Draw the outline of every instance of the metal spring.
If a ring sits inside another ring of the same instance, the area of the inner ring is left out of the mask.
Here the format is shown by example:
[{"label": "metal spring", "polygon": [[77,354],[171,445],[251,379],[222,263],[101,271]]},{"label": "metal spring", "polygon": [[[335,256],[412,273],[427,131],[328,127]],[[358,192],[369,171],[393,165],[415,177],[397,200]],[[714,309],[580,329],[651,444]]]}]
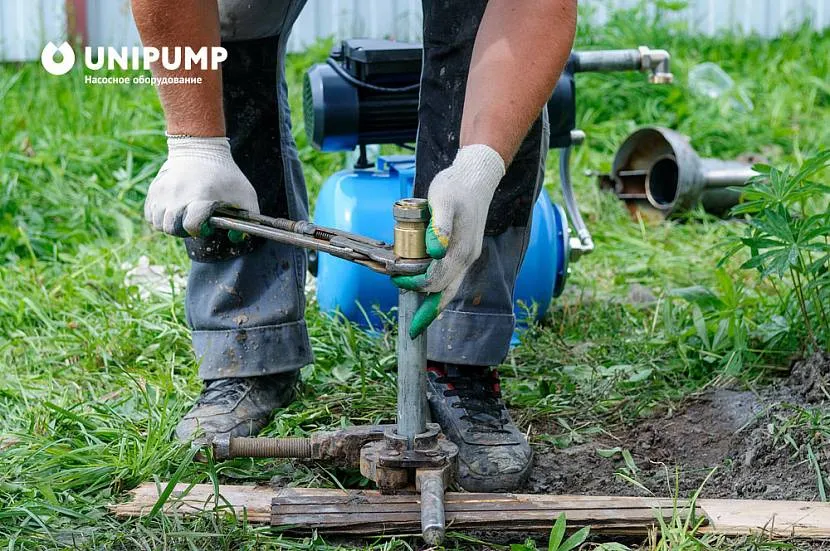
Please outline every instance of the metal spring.
[{"label": "metal spring", "polygon": [[269,220],[267,225],[269,225],[274,228],[294,232],[296,223],[290,220],[275,218]]},{"label": "metal spring", "polygon": [[229,452],[230,457],[268,457],[291,458],[312,458],[312,452],[311,438],[256,438],[236,437],[230,439]]}]

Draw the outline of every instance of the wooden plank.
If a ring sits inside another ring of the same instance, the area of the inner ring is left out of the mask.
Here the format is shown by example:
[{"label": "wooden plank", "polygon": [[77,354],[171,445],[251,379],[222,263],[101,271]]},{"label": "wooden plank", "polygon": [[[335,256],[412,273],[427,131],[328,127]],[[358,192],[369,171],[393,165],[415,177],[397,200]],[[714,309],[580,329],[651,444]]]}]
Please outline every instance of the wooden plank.
[{"label": "wooden plank", "polygon": [[[269,523],[271,515],[271,502],[276,493],[274,489],[266,486],[221,485],[220,494],[223,499],[218,501],[220,507],[231,507],[237,516],[247,515],[249,521],[255,523]],[[196,484],[191,488],[189,484],[180,483],[175,486],[173,493],[163,508],[164,514],[197,514],[214,509],[215,498],[213,484]],[[131,501],[113,505],[109,508],[119,517],[139,517],[147,515],[156,503],[159,494],[165,487],[164,483],[159,486],[148,481],[130,492]]]},{"label": "wooden plank", "polygon": [[[675,503],[671,499],[601,496],[447,493],[447,518],[454,529],[481,529],[539,531],[549,530],[559,511],[565,511],[570,526],[590,525],[598,533],[634,535],[643,534],[654,525],[658,510],[665,516],[670,516]],[[221,485],[219,506],[240,515],[245,514],[251,523],[270,523],[272,516],[272,500],[276,499],[276,517],[295,520],[308,525],[335,527],[338,533],[361,534],[384,532],[404,533],[417,527],[417,494],[383,496],[375,491],[351,491],[297,488],[276,490],[266,486]],[[710,521],[700,531],[728,535],[765,533],[781,537],[830,539],[830,503],[744,500],[698,500],[698,514]],[[164,509],[165,514],[191,515],[215,510],[214,487],[208,484],[178,484]],[[111,506],[111,510],[120,518],[148,515],[165,486],[147,482],[130,492],[132,500]],[[336,517],[349,516],[348,524]],[[686,502],[679,502],[678,507],[685,508]],[[317,509],[308,511],[313,504]]]},{"label": "wooden plank", "polygon": [[[550,503],[569,509],[624,508],[672,508],[674,503],[672,499],[631,497],[623,496],[616,497],[569,495],[517,494],[500,493],[496,494],[461,493],[448,493],[448,507],[455,505],[467,507],[490,507],[497,503],[501,506],[516,509],[535,509],[544,508]],[[382,495],[375,491],[360,491],[342,492],[328,489],[310,488],[287,488],[274,493],[279,496],[280,502],[286,506],[294,504],[306,504],[311,497],[318,504],[350,504],[357,505],[381,503],[385,505],[394,504],[409,504],[418,502],[414,498],[417,494],[404,494]],[[679,506],[685,504],[681,499]]]},{"label": "wooden plank", "polygon": [[[521,512],[498,510],[458,511],[446,510],[447,519],[460,523],[479,523],[498,522],[509,518],[513,521],[519,523],[526,521],[534,522],[555,519],[560,513],[565,512],[569,521],[584,524],[601,523],[634,522],[641,523],[655,521],[655,510],[644,509],[640,510],[629,510],[604,509],[572,511],[564,508]],[[331,511],[321,514],[315,510],[313,503],[303,510],[285,513],[279,505],[274,505],[274,517],[280,520],[279,525],[324,525],[333,526],[350,524],[361,518],[395,521],[407,521],[418,522],[420,518],[420,510],[402,511],[397,509],[388,511],[379,511],[379,507],[371,510],[354,511],[344,508],[338,511]]]},{"label": "wooden plank", "polygon": [[[548,530],[559,515],[564,512],[572,529],[590,525],[595,532],[647,532],[653,525],[660,509],[664,517],[671,516],[673,502],[669,501],[629,497],[615,498],[588,496],[553,496],[497,494],[451,493],[446,496],[446,520],[453,529]],[[305,531],[315,529],[329,533],[344,534],[389,532],[402,533],[417,533],[420,528],[420,503],[417,494],[389,496],[382,496],[370,492],[332,493],[328,495],[302,489],[280,491],[273,500],[272,524],[288,527],[290,531]]]},{"label": "wooden plank", "polygon": [[[650,511],[656,508],[672,510],[672,503],[661,503],[655,500],[644,502],[638,499],[634,502],[618,501],[614,499],[599,499],[591,502],[569,500],[569,496],[562,496],[562,500],[548,501],[538,501],[525,499],[523,495],[511,495],[509,499],[488,499],[485,494],[452,494],[447,497],[445,509],[449,511],[484,511],[497,509],[504,511],[546,511],[552,508],[585,511],[610,509],[619,510],[645,510]],[[300,511],[312,504],[316,507],[315,511],[320,514],[341,512],[345,507],[354,512],[367,511],[376,511],[379,505],[388,508],[392,506],[399,511],[420,511],[418,496],[411,496],[404,500],[397,499],[386,501],[382,498],[391,498],[399,496],[378,496],[382,499],[366,499],[361,495],[336,501],[325,499],[317,500],[312,497],[298,499],[293,496],[288,497],[281,492],[273,496],[279,500],[281,514]],[[685,503],[679,503],[678,508],[685,508]]]},{"label": "wooden plank", "polygon": [[[548,506],[523,502],[504,502],[500,501],[472,503],[455,503],[448,501],[445,505],[445,511],[456,513],[488,512],[494,510],[524,514],[531,514],[535,512],[546,513],[553,509],[560,509],[585,515],[600,515],[602,511],[610,511],[629,512],[633,514],[645,512],[654,518],[654,508],[648,507],[633,508],[627,507],[604,506],[599,504],[593,508],[582,507],[574,508],[564,505]],[[279,515],[302,514],[309,510],[313,506],[314,513],[318,515],[352,513],[371,513],[376,512],[382,508],[393,509],[397,512],[420,513],[420,502],[414,499],[408,503],[392,503],[388,504],[368,503],[323,504],[310,500],[305,503],[295,503],[287,504],[279,497],[274,498],[279,501]],[[670,513],[671,509],[661,509]]]},{"label": "wooden plank", "polygon": [[730,500],[718,500],[700,499],[698,505],[711,521],[711,526],[705,527],[701,530],[725,535],[767,534],[777,537],[823,539],[830,537],[830,503],[798,501]]}]

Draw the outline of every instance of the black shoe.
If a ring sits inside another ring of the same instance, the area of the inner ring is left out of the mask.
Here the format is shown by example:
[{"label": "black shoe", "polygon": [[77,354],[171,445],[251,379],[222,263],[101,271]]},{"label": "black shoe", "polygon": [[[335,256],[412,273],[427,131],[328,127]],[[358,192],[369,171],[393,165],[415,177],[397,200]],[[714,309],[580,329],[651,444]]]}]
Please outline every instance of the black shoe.
[{"label": "black shoe", "polygon": [[458,461],[459,481],[464,490],[474,492],[503,492],[516,490],[527,480],[532,464],[533,454],[526,440],[513,423],[501,397],[498,374],[495,368],[432,363],[428,364],[428,398],[434,422],[439,423],[447,437],[459,447]]},{"label": "black shoe", "polygon": [[295,396],[295,389],[298,378],[298,371],[289,373],[245,378],[226,378],[207,381],[196,403],[178,424],[175,433],[178,440],[188,443],[196,437],[211,440],[215,435],[244,436],[254,436],[270,421],[273,410],[287,406]]}]

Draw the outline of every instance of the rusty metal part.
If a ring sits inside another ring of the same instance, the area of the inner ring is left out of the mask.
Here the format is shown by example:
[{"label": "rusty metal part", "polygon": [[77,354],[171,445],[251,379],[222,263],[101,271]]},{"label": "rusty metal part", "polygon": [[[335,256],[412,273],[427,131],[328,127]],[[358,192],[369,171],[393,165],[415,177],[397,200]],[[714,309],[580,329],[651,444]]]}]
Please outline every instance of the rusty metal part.
[{"label": "rusty metal part", "polygon": [[383,439],[368,443],[362,448],[360,456],[360,469],[363,476],[374,481],[382,492],[390,492],[412,486],[416,482],[412,474],[419,469],[439,469],[447,481],[454,474],[458,450],[457,446],[444,437],[438,424],[428,422],[425,432],[416,436],[411,446],[406,438],[392,429],[385,432]]},{"label": "rusty metal part", "polygon": [[256,438],[217,436],[211,442],[215,459],[222,460],[239,457],[265,457],[311,459],[329,461],[339,466],[356,466],[360,460],[360,450],[367,443],[382,439],[387,430],[395,430],[395,425],[362,425],[337,430],[313,433],[309,438],[274,438],[260,437]]},{"label": "rusty metal part", "polygon": [[430,217],[426,199],[409,198],[397,201],[392,209],[395,222],[394,229],[394,251],[397,256],[404,259],[423,259],[428,257],[425,244],[426,227]]},{"label": "rusty metal part", "polygon": [[230,438],[226,436],[213,439],[214,457],[221,460],[226,458],[243,457],[264,457],[287,458],[312,458],[312,446],[310,438],[259,438],[237,437]]},{"label": "rusty metal part", "polygon": [[388,494],[414,486],[421,493],[420,504],[422,537],[429,545],[438,545],[444,540],[445,531],[444,490],[455,475],[458,450],[457,446],[444,437],[438,424],[428,423],[424,433],[416,435],[413,442],[394,430],[387,430],[383,439],[369,443],[362,448],[360,459],[360,470],[362,475],[376,483],[381,493]]},{"label": "rusty metal part", "polygon": [[362,475],[375,482],[382,493],[390,494],[400,490],[413,489],[421,493],[420,505],[423,537],[428,544],[437,545],[443,540],[445,531],[444,491],[456,473],[457,446],[443,436],[439,424],[429,423],[424,432],[415,436],[412,443],[404,436],[398,433],[396,425],[374,425],[358,426],[332,431],[314,433],[310,438],[253,438],[218,436],[211,442],[216,460],[240,457],[265,457],[304,458],[325,461],[344,467],[359,464]]},{"label": "rusty metal part", "polygon": [[356,234],[318,225],[305,221],[294,221],[278,218],[273,218],[240,210],[228,209],[218,209],[208,221],[210,226],[217,229],[236,231],[265,239],[327,253],[365,266],[379,273],[392,276],[397,275],[413,275],[423,273],[429,265],[429,259],[417,258],[404,258],[396,255],[393,246],[381,241]]}]

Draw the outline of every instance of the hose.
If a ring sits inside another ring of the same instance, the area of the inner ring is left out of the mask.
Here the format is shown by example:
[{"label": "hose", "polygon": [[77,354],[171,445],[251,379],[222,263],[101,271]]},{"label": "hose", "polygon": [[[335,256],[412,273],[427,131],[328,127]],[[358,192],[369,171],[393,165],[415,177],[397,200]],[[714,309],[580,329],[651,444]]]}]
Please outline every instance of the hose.
[{"label": "hose", "polygon": [[420,89],[420,82],[410,85],[397,88],[379,86],[361,81],[350,74],[339,64],[333,58],[328,58],[326,62],[339,76],[354,86],[382,93],[404,93],[414,91]]},{"label": "hose", "polygon": [[566,209],[582,246],[582,253],[588,253],[594,250],[594,243],[591,235],[580,213],[573,190],[570,175],[570,162],[571,146],[559,149],[559,166],[561,187]]}]

